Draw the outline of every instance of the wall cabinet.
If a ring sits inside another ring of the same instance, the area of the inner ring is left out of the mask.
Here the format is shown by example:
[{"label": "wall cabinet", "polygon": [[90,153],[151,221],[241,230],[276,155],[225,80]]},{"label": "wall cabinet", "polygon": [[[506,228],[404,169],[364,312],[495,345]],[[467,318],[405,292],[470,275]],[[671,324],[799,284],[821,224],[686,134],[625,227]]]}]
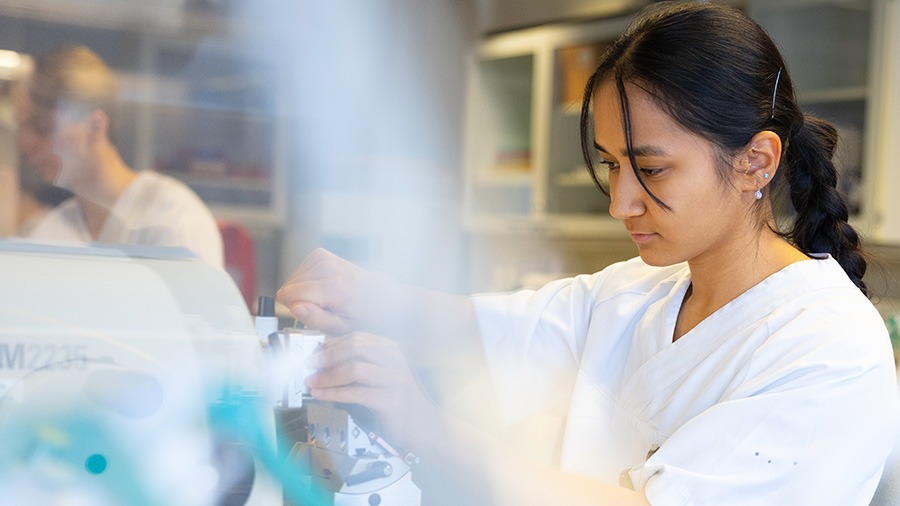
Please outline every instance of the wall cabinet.
[{"label": "wall cabinet", "polygon": [[589,237],[624,233],[624,228],[608,216],[608,200],[596,187],[587,174],[581,156],[579,130],[580,96],[587,77],[607,44],[624,30],[630,20],[627,16],[582,24],[539,27],[493,36],[481,43],[472,65],[469,86],[466,145],[466,226],[475,233],[516,232]]},{"label": "wall cabinet", "polygon": [[896,197],[900,189],[900,159],[895,152],[900,139],[900,3],[896,0],[874,0],[873,11],[874,29],[872,39],[874,43],[869,93],[871,98],[867,110],[867,126],[874,133],[866,139],[866,166],[872,168],[865,185],[868,202],[865,208],[874,240],[887,244],[900,245],[900,200]]}]

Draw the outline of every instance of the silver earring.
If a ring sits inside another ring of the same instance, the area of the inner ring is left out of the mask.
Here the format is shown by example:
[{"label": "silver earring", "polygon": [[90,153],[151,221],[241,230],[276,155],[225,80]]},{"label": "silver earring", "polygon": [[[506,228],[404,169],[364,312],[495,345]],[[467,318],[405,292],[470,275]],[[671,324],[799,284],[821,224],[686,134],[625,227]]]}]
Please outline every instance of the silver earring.
[{"label": "silver earring", "polygon": [[[757,185],[758,187],[755,193],[755,197],[758,201],[762,198],[761,188],[759,184],[759,182]],[[768,173],[764,173],[764,179],[768,179],[769,178],[769,174]]]}]

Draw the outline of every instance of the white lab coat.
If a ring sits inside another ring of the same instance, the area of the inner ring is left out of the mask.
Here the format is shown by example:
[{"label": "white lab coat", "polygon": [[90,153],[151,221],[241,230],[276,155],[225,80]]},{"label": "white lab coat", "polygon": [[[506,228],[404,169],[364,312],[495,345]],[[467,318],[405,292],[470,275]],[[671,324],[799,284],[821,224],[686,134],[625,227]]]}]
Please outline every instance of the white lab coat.
[{"label": "white lab coat", "polygon": [[[185,247],[206,262],[219,267],[223,266],[223,243],[214,216],[199,197],[183,183],[169,176],[150,171],[141,171],[135,179],[116,200],[102,229],[94,242],[108,244],[119,244]],[[50,211],[45,216],[27,235],[27,239],[75,242],[93,242],[76,199],[71,198]]]},{"label": "white lab coat", "polygon": [[[831,257],[794,263],[739,296],[673,343],[674,324],[691,276],[686,263],[660,268],[647,266],[638,258],[611,266],[596,274],[555,281],[537,291],[476,295],[473,299],[491,373],[505,418],[509,423],[538,412],[567,417],[560,464],[564,470],[612,483],[621,483],[622,471],[654,506],[695,505],[867,505],[874,491],[892,444],[898,418],[895,371],[889,339],[881,317]],[[660,448],[647,459],[654,444]]]}]

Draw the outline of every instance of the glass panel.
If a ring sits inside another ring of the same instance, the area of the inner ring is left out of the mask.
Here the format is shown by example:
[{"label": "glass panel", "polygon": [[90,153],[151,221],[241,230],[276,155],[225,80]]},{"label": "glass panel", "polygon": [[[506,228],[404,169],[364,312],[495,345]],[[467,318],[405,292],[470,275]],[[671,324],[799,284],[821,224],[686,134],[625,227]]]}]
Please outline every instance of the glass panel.
[{"label": "glass panel", "polygon": [[608,217],[609,198],[600,192],[589,175],[583,160],[580,141],[580,116],[583,91],[590,74],[595,70],[603,54],[609,46],[609,42],[578,43],[557,49],[555,60],[557,70],[554,82],[556,100],[551,117],[551,124],[549,153],[547,209],[549,213],[593,215]]},{"label": "glass panel", "polygon": [[531,145],[532,121],[533,72],[534,60],[533,54],[514,57],[480,61],[480,100],[477,114],[475,158],[475,176],[472,184],[476,187],[472,193],[470,212],[477,216],[516,215],[528,215],[532,209],[532,176],[533,170]]},{"label": "glass panel", "polygon": [[479,131],[485,134],[481,141],[484,147],[479,165],[497,173],[522,173],[531,171],[531,131],[533,76],[533,56],[528,55],[518,57],[481,61],[482,102]]}]

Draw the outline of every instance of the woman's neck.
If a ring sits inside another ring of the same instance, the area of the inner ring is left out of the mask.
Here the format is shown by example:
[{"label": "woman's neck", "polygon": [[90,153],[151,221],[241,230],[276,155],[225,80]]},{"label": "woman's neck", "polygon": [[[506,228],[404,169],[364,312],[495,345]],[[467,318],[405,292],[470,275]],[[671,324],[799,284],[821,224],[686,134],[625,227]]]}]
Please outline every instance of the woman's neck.
[{"label": "woman's neck", "polygon": [[745,242],[735,242],[729,247],[689,262],[692,281],[683,301],[676,324],[673,340],[677,340],[706,318],[763,280],[791,264],[810,258],[766,227],[756,239]]}]

